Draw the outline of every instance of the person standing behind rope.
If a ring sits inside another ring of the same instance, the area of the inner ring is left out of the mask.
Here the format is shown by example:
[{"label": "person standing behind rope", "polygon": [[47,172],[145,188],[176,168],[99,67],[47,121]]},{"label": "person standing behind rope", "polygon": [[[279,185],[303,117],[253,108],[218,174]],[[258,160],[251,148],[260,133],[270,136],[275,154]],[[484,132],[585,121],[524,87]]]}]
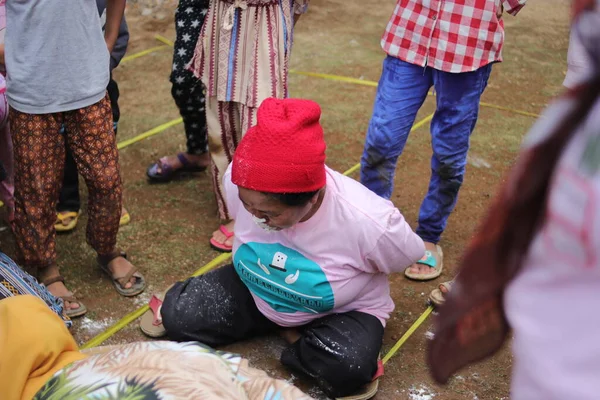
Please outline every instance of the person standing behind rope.
[{"label": "person standing behind rope", "polygon": [[284,98],[288,97],[288,69],[292,46],[294,26],[300,15],[306,12],[309,0],[282,1],[276,0],[212,0],[206,19],[197,43],[191,69],[206,87],[207,95],[206,109],[213,184],[220,219],[229,222],[214,232],[210,242],[211,246],[218,251],[230,252],[233,245],[233,223],[226,205],[221,182],[225,171],[231,161],[237,145],[247,130],[256,123],[257,108],[265,98]]},{"label": "person standing behind rope", "polygon": [[385,199],[391,198],[397,161],[403,150],[418,111],[433,85],[436,95],[436,110],[431,125],[431,133],[433,153],[431,160],[431,177],[428,192],[420,208],[417,233],[426,243],[427,251],[423,258],[404,272],[407,277],[416,280],[436,279],[443,271],[443,257],[441,247],[437,245],[455,206],[464,177],[469,141],[478,117],[480,99],[486,87],[493,63],[502,61],[501,52],[504,40],[503,11],[516,16],[527,0],[399,0],[380,43],[388,55],[384,62],[361,162],[361,183]]},{"label": "person standing behind rope", "polygon": [[175,15],[176,38],[174,48],[172,71],[170,77],[172,85],[171,93],[183,120],[186,138],[186,151],[173,156],[162,157],[147,169],[147,175],[150,182],[156,183],[167,182],[171,180],[178,174],[184,172],[197,172],[205,170],[210,164],[210,156],[208,152],[208,142],[206,120],[204,87],[200,81],[187,67],[194,54],[194,50],[204,22],[209,6],[209,0],[180,0]]},{"label": "person standing behind rope", "polygon": [[[98,265],[111,279],[118,293],[125,296],[135,296],[145,290],[145,281],[143,277],[116,246],[121,210],[122,185],[110,103],[106,90],[109,80],[110,53],[114,48],[125,6],[125,0],[108,0],[106,26],[104,36],[95,0],[80,0],[76,3],[51,0],[8,0],[6,39],[7,95],[10,108],[9,119],[14,148],[15,212],[14,229],[21,265],[35,274],[54,296],[62,298],[65,302],[65,314],[70,317],[81,316],[88,310],[66,287],[58,268],[55,237],[56,205],[58,199],[65,159],[65,142],[71,150],[79,171],[89,187],[87,241],[96,252]],[[66,137],[59,132],[63,123],[66,127]]]},{"label": "person standing behind rope", "polygon": [[[79,177],[76,164],[70,150],[66,149],[65,169],[62,188],[59,196],[59,200],[57,206],[57,219],[55,225],[55,229],[59,232],[65,232],[73,230],[76,226],[78,221],[80,209],[79,182]],[[124,16],[120,24],[118,37],[110,57],[110,66],[111,74],[107,89],[108,95],[110,100],[113,118],[113,130],[116,137],[118,124],[120,117],[120,111],[118,103],[119,95],[119,88],[117,82],[113,79],[112,72],[119,64],[126,52],[129,39],[129,30]],[[103,28],[106,22],[106,0],[96,0]],[[130,216],[123,205],[121,213],[120,225],[126,225],[130,220]]]}]

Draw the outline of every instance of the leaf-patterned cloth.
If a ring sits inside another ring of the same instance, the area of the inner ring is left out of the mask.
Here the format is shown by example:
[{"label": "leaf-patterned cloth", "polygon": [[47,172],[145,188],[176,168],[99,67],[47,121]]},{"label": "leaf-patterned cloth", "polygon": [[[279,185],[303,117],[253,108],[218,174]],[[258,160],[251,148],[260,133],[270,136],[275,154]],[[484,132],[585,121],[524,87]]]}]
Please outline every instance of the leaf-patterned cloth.
[{"label": "leaf-patterned cloth", "polygon": [[108,348],[106,352],[100,351],[83,360],[76,362],[56,373],[36,395],[34,400],[109,399],[145,399],[191,399],[222,400],[237,399],[260,400],[274,399],[289,400],[302,400],[311,398],[298,389],[284,381],[270,378],[266,373],[249,367],[247,361],[234,354],[217,351],[196,342],[180,343],[160,341],[161,342],[142,342]]}]

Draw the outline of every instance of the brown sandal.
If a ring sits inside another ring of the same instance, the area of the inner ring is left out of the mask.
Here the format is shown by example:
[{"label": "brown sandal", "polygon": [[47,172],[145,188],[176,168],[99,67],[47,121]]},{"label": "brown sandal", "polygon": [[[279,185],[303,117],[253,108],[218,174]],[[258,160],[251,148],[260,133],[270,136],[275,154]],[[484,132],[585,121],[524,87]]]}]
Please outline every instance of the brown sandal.
[{"label": "brown sandal", "polygon": [[[124,276],[115,276],[113,272],[110,271],[109,264],[114,260],[120,257],[127,259],[126,253],[119,250],[117,250],[107,256],[102,256],[98,255],[97,260],[99,266],[110,278],[117,292],[123,296],[128,297],[136,296],[144,291],[146,287],[145,279],[142,274],[138,272],[136,267],[131,264],[130,270]],[[133,277],[137,278],[131,288],[125,288],[125,286]]]},{"label": "brown sandal", "polygon": [[[54,296],[63,300],[63,311],[66,316],[70,318],[80,317],[87,313],[87,307],[79,300],[72,294],[71,295],[61,296]],[[46,288],[52,284],[59,282],[62,282],[64,285],[65,279],[60,275],[56,275],[52,277],[45,279],[42,283]],[[72,303],[78,303],[79,307],[75,309],[67,308],[64,304],[65,301]]]},{"label": "brown sandal", "polygon": [[[447,294],[451,291],[452,286],[455,280],[444,282],[438,285],[438,288],[432,290],[429,296],[429,301],[435,306],[440,306],[444,304],[446,299]],[[442,286],[447,291],[445,292],[442,291]]]}]

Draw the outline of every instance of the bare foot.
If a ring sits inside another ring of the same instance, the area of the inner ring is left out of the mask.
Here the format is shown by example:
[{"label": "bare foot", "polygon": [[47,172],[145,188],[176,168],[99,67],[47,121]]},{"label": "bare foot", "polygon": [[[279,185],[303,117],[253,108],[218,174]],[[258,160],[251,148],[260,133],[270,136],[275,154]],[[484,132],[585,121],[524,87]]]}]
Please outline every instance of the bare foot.
[{"label": "bare foot", "polygon": [[[420,275],[428,274],[432,272],[432,268],[428,266],[423,264],[416,263],[409,267],[409,271],[413,274]],[[440,263],[440,259],[437,250],[436,244],[428,242],[424,242],[426,251],[430,251],[435,258],[438,264]],[[428,257],[424,256],[421,260],[425,260]]]},{"label": "bare foot", "polygon": [[[67,289],[63,282],[59,281],[51,284],[46,287],[51,294],[56,297],[69,296],[73,296],[73,293]],[[50,278],[60,275],[59,270],[57,266],[51,266],[46,268],[40,272],[40,281],[42,283]],[[71,302],[64,300],[64,306],[65,310],[72,310],[80,308],[80,304],[76,302]]]},{"label": "bare foot", "polygon": [[[184,153],[182,153],[187,160],[191,165],[195,165],[201,167],[208,167],[211,161],[210,154],[207,152],[199,155]],[[166,163],[171,166],[174,171],[179,169],[183,167],[183,165],[179,159],[177,155],[166,156]],[[159,162],[156,170],[158,174],[162,173]]]},{"label": "bare foot", "polygon": [[[233,246],[234,236],[227,238],[227,236],[222,232],[218,229],[219,230],[214,231],[212,235],[212,238],[217,242],[223,244],[227,246]],[[225,224],[226,229],[230,232],[234,233],[234,229],[235,221],[231,220],[229,223]]]}]

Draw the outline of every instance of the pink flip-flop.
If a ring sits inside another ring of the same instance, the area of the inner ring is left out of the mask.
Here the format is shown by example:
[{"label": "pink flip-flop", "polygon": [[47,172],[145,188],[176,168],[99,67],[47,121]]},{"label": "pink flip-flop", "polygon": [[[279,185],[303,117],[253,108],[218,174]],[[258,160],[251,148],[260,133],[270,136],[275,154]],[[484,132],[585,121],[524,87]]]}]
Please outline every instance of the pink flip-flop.
[{"label": "pink flip-flop", "polygon": [[[232,251],[232,246],[227,245],[223,242],[217,242],[214,238],[210,238],[210,246],[215,250],[221,252],[227,253]],[[234,233],[229,231],[223,224],[219,228],[220,231],[226,236],[226,240],[234,236]]]},{"label": "pink flip-flop", "polygon": [[164,298],[164,294],[157,295],[153,295],[149,303],[150,310],[147,311],[142,317],[139,326],[143,333],[152,338],[159,338],[165,336],[167,332],[162,323],[161,310]]}]

